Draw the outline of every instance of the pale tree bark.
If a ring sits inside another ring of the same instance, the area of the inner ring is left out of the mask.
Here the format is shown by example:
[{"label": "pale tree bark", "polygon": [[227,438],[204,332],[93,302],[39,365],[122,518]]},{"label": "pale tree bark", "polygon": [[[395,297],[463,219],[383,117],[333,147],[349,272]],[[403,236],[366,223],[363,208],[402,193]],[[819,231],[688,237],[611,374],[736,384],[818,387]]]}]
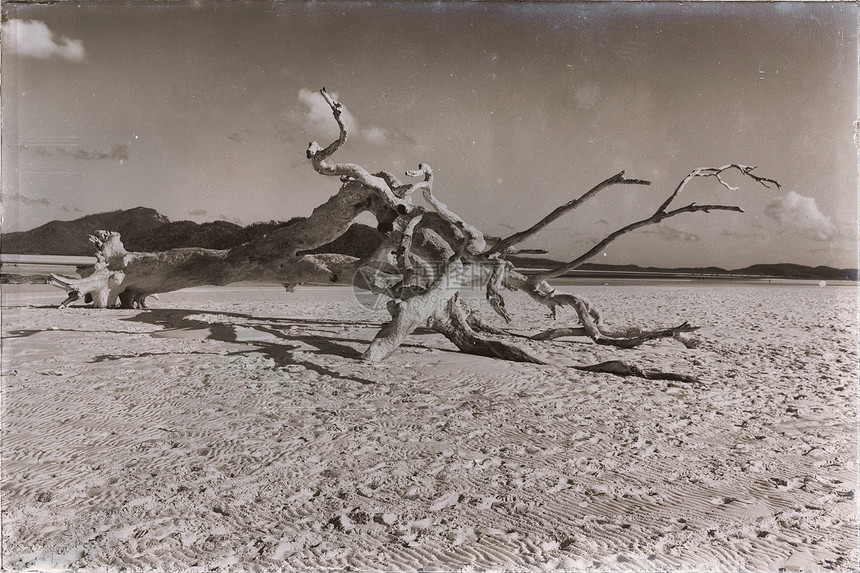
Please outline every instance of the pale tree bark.
[{"label": "pale tree bark", "polygon": [[[651,330],[606,328],[597,309],[580,296],[555,290],[549,281],[580,266],[622,235],[682,214],[717,211],[743,212],[739,206],[712,204],[669,207],[692,179],[710,177],[731,191],[737,191],[721,177],[730,169],[767,187],[779,182],[753,174],[754,168],[738,164],[696,169],[687,175],[653,214],[612,232],[580,256],[552,270],[530,276],[517,271],[506,257],[516,251],[516,246],[603,191],[617,185],[650,185],[649,181],[627,178],[623,171],[597,184],[579,197],[561,205],[531,227],[488,245],[486,236],[435,196],[433,170],[425,162],[405,176],[419,181],[405,184],[388,171],[371,172],[357,164],[332,162],[332,157],[348,140],[348,127],[343,120],[343,106],[322,89],[320,93],[328,104],[339,129],[338,138],[325,147],[311,141],[306,154],[318,174],[340,178],[340,191],[316,208],[308,218],[289,224],[263,237],[228,250],[189,248],[150,253],[126,251],[117,232],[98,231],[91,239],[97,250],[97,264],[79,279],[52,275],[51,283],[69,292],[61,307],[80,299],[92,299],[94,307],[145,307],[146,296],[198,285],[222,285],[245,280],[276,282],[289,287],[300,284],[354,284],[389,297],[388,309],[392,319],[382,326],[362,357],[375,362],[389,357],[419,327],[429,327],[443,334],[463,352],[513,361],[543,363],[542,359],[513,343],[522,336],[494,326],[464,309],[457,292],[468,281],[484,284],[489,305],[508,325],[512,320],[502,291],[518,289],[548,308],[555,319],[559,308],[569,307],[575,312],[578,325],[562,326],[528,336],[534,341],[551,341],[566,336],[584,336],[601,345],[632,348],[656,339],[673,338],[691,347],[695,343],[684,336],[697,328],[687,323]],[[384,239],[376,253],[362,260],[341,254],[300,254],[335,240],[365,211],[374,214]],[[576,367],[588,371],[693,382],[694,376],[653,371],[619,361]],[[426,205],[415,205],[413,196],[422,196]]]}]

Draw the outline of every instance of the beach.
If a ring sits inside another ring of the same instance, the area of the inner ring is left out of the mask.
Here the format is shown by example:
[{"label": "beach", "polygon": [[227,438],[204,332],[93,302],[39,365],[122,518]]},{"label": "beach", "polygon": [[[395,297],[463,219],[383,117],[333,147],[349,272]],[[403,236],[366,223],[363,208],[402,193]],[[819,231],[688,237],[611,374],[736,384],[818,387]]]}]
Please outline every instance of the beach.
[{"label": "beach", "polygon": [[[359,304],[349,287],[300,287],[292,294],[277,286],[253,285],[187,289],[150,299],[151,310],[56,309],[64,292],[45,285],[4,285],[2,292],[2,569],[12,571],[46,569],[203,571],[340,570],[377,571],[858,571],[858,326],[856,285],[733,283],[716,284],[564,285],[600,308],[609,325],[650,328],[689,322],[700,327],[694,349],[666,339],[631,350],[600,346],[583,337],[516,342],[549,365],[514,363],[463,354],[440,334],[420,329],[386,361],[375,365],[358,359],[388,314]],[[507,293],[508,309],[520,334],[576,322],[573,312],[561,312],[558,321],[522,293]],[[699,376],[699,384],[586,373],[571,367],[618,359],[650,368]],[[487,311],[479,293],[470,293],[465,301]],[[483,315],[504,326],[489,310]]]}]

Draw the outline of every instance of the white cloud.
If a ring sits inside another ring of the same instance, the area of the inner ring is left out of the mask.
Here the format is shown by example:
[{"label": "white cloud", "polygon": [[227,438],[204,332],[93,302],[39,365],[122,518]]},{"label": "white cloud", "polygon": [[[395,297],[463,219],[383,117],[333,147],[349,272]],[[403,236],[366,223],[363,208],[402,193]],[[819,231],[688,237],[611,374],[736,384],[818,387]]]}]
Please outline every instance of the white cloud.
[{"label": "white cloud", "polygon": [[784,195],[773,199],[765,208],[765,215],[779,222],[783,223],[800,231],[810,238],[823,241],[834,239],[838,231],[830,218],[821,213],[814,198],[802,196],[794,191],[790,191]]},{"label": "white cloud", "polygon": [[[327,138],[336,138],[338,134],[338,127],[332,115],[332,110],[319,92],[301,88],[298,97],[300,102],[306,106],[303,118],[306,128]],[[341,118],[346,125],[349,132],[354,132],[357,128],[357,122],[350,112],[344,107]],[[338,93],[329,94],[338,101]]]},{"label": "white cloud", "polygon": [[49,205],[50,201],[46,198],[38,199],[33,199],[19,193],[12,194],[10,193],[2,192],[0,195],[0,200],[5,201],[16,201],[25,205],[33,205],[38,204],[45,205]]},{"label": "white cloud", "polygon": [[388,133],[384,129],[374,126],[361,131],[362,136],[368,141],[372,143],[381,144],[387,142],[389,138]]},{"label": "white cloud", "polygon": [[[303,88],[299,92],[298,99],[306,107],[302,119],[307,129],[322,139],[323,137],[333,139],[338,136],[338,127],[332,116],[332,111],[328,104],[319,92]],[[341,118],[347,126],[348,132],[352,137],[357,136],[372,144],[383,144],[391,140],[394,136],[388,130],[375,126],[362,128],[354,116],[344,107]],[[338,93],[329,93],[335,100],[339,101]]]},{"label": "white cloud", "polygon": [[55,35],[46,24],[40,21],[33,21],[13,19],[3,25],[4,44],[12,51],[19,55],[43,59],[57,57],[71,61],[78,62],[83,61],[86,57],[82,40],[71,39],[64,36],[55,41]]}]

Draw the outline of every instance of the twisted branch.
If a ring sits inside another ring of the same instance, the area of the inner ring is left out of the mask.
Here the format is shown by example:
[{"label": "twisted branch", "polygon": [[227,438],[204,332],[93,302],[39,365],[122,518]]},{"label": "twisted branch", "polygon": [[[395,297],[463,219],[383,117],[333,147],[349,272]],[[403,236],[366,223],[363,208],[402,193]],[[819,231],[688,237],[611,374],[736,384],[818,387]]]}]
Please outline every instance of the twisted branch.
[{"label": "twisted branch", "polygon": [[650,181],[635,179],[629,179],[624,176],[625,171],[622,171],[603,181],[578,198],[562,205],[557,208],[530,228],[500,240],[489,250],[484,254],[506,253],[514,245],[537,233],[545,227],[566,213],[574,209],[604,189],[616,184],[650,185]]},{"label": "twisted branch", "polygon": [[458,215],[449,209],[447,205],[439,200],[433,193],[432,187],[433,179],[433,172],[429,165],[422,163],[417,171],[408,171],[406,175],[412,177],[424,176],[424,180],[414,186],[413,191],[421,189],[425,199],[439,216],[450,225],[461,233],[464,239],[464,243],[461,250],[477,256],[485,247],[486,243],[483,233],[475,227],[465,221]]},{"label": "twisted branch", "polygon": [[751,178],[769,189],[771,184],[775,185],[777,188],[781,188],[780,183],[776,180],[758,176],[751,172],[757,168],[738,164],[728,164],[721,167],[708,167],[695,169],[682,180],[668,199],[658,208],[657,213],[662,212],[670,205],[677,196],[686,186],[689,181],[697,177],[715,177],[719,183],[731,191],[738,191],[740,188],[731,185],[721,178],[721,174],[730,169],[737,169],[742,174]]},{"label": "twisted branch", "polygon": [[630,224],[610,234],[581,256],[553,270],[537,275],[531,279],[533,284],[561,276],[585,263],[603,250],[606,246],[625,234],[645,226],[657,224],[664,220],[684,213],[703,212],[707,213],[718,210],[726,211],[743,212],[739,206],[715,205],[698,205],[694,203],[671,211],[665,211],[683,189],[689,181],[696,177],[715,177],[723,185],[731,189],[720,176],[725,171],[732,168],[736,168],[743,174],[750,177],[764,186],[769,188],[769,184],[779,185],[778,181],[751,174],[754,168],[735,164],[731,164],[722,167],[714,168],[702,168],[696,169],[686,176],[666,201],[649,217]]},{"label": "twisted branch", "polygon": [[[486,296],[491,306],[506,322],[510,321],[501,287],[524,291],[555,314],[558,307],[573,307],[581,326],[557,328],[529,337],[533,340],[551,340],[564,336],[589,336],[596,344],[631,348],[652,340],[672,337],[692,347],[694,340],[685,340],[681,335],[697,329],[688,323],[647,331],[632,329],[613,331],[602,324],[600,313],[584,298],[556,291],[547,281],[577,267],[622,235],[680,214],[720,210],[742,212],[740,206],[692,204],[671,210],[670,205],[695,177],[712,177],[729,190],[738,190],[723,179],[723,173],[734,169],[764,186],[780,186],[777,181],[753,174],[753,167],[736,164],[692,170],[652,215],[609,234],[582,256],[551,271],[527,279],[503,258],[517,245],[605,189],[616,184],[649,185],[649,181],[625,178],[623,171],[597,184],[581,196],[560,206],[529,228],[497,241],[488,249],[485,235],[454,212],[434,194],[432,169],[425,163],[405,175],[422,179],[406,185],[388,171],[371,172],[353,163],[335,163],[329,159],[347,142],[348,128],[343,119],[344,107],[323,89],[319,91],[331,109],[339,130],[338,137],[325,148],[311,141],[306,153],[317,173],[341,178],[340,191],[313,210],[309,218],[284,226],[266,236],[226,251],[203,249],[175,249],[159,253],[126,253],[117,233],[98,232],[90,239],[98,250],[98,263],[89,274],[78,280],[53,275],[51,282],[70,293],[63,305],[90,296],[98,307],[143,305],[147,294],[206,284],[222,285],[250,278],[286,284],[341,284],[355,278],[364,279],[366,289],[392,297],[388,307],[392,319],[381,328],[362,356],[369,361],[382,360],[395,351],[419,326],[426,325],[443,334],[464,352],[508,360],[543,364],[542,360],[509,342],[514,337],[529,338],[488,325],[477,313],[466,313],[457,292],[472,275],[486,282]],[[376,252],[364,261],[336,254],[298,255],[341,236],[361,212],[373,212],[386,239]],[[694,382],[695,377],[650,370],[616,360],[577,368],[586,371]],[[411,196],[419,190],[430,208],[415,207]]]},{"label": "twisted branch", "polygon": [[391,179],[384,176],[373,175],[364,168],[354,163],[342,163],[330,164],[326,160],[338,150],[347,140],[348,130],[346,125],[342,118],[343,107],[341,103],[334,100],[323,87],[320,92],[331,108],[333,116],[339,126],[339,137],[324,149],[314,141],[310,142],[306,153],[316,171],[322,175],[333,176],[339,176],[345,180],[353,179],[377,192],[391,208],[395,208],[399,205],[404,204],[409,207],[409,202],[397,197],[389,185],[387,179]]},{"label": "twisted branch", "polygon": [[479,334],[470,326],[468,318],[459,304],[459,298],[456,294],[447,303],[445,307],[440,309],[430,317],[429,326],[443,334],[461,350],[470,354],[484,356],[518,362],[524,362],[540,364],[547,364],[542,360],[533,356],[524,350],[503,340],[491,339]]}]

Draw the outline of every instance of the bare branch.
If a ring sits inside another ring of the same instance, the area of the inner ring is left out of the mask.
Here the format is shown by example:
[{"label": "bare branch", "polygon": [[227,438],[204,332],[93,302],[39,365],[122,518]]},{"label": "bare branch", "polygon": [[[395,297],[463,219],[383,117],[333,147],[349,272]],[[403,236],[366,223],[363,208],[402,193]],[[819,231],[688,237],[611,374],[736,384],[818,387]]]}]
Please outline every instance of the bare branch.
[{"label": "bare branch", "polygon": [[624,171],[621,172],[603,181],[578,198],[558,207],[530,228],[512,235],[497,242],[486,254],[505,253],[509,248],[535,234],[566,213],[576,208],[602,190],[615,184],[651,185],[649,181],[624,178]]},{"label": "bare branch", "polygon": [[771,184],[775,185],[778,189],[782,186],[776,180],[758,176],[752,173],[755,167],[746,166],[738,164],[728,164],[721,167],[708,167],[695,169],[682,180],[668,199],[662,203],[656,212],[664,212],[672,202],[686,186],[688,182],[697,177],[715,177],[719,183],[731,191],[736,191],[740,189],[730,185],[721,178],[722,173],[730,169],[736,169],[742,174],[751,178],[769,189]]},{"label": "bare branch", "polygon": [[[610,234],[594,246],[584,254],[568,263],[548,272],[542,273],[533,277],[532,281],[536,283],[551,279],[562,275],[580,266],[599,253],[608,245],[624,234],[645,226],[656,224],[669,217],[674,216],[683,212],[679,210],[678,212],[667,213],[663,212],[658,212],[649,217],[626,226]],[[707,206],[712,210],[716,206]],[[736,207],[729,210],[741,210]]]},{"label": "bare branch", "polygon": [[456,294],[447,303],[445,307],[431,317],[429,324],[432,328],[442,333],[462,351],[471,354],[519,362],[526,362],[540,364],[545,364],[545,362],[512,344],[502,340],[490,339],[476,333],[468,323],[468,319],[459,304],[459,298]]},{"label": "bare branch", "polygon": [[659,223],[665,219],[684,213],[701,212],[707,213],[715,210],[743,212],[740,207],[723,205],[699,205],[693,204],[670,211],[665,210],[685,187],[689,181],[696,177],[715,177],[724,185],[728,185],[719,177],[723,172],[733,168],[769,188],[769,184],[780,185],[777,181],[752,174],[753,167],[734,164],[731,164],[716,168],[701,168],[694,170],[684,178],[667,200],[662,203],[652,216],[630,224],[608,235],[584,254],[568,263],[548,272],[536,276],[531,280],[536,283],[560,276],[580,266],[599,253],[608,245],[621,236],[642,227]]},{"label": "bare branch", "polygon": [[339,127],[339,137],[324,150],[320,154],[323,159],[330,156],[341,146],[346,142],[348,129],[345,123],[342,119],[343,105],[339,102],[335,101],[328,93],[324,86],[320,91],[320,93],[332,109],[333,115]]},{"label": "bare branch", "polygon": [[323,88],[319,91],[331,108],[333,116],[339,126],[339,137],[324,149],[314,141],[310,142],[307,152],[307,156],[312,162],[314,168],[318,173],[329,176],[339,176],[345,180],[354,179],[377,192],[393,208],[405,202],[396,196],[384,177],[373,175],[361,166],[351,163],[330,164],[326,160],[346,142],[348,130],[346,125],[342,118],[343,107],[341,103],[336,101]]},{"label": "bare branch", "polygon": [[651,340],[663,338],[676,338],[681,333],[691,332],[698,329],[686,322],[674,327],[653,330],[627,329],[621,332],[608,330],[602,325],[602,318],[596,308],[587,300],[572,294],[559,292],[546,282],[542,281],[536,284],[531,280],[516,272],[510,272],[508,279],[512,286],[524,291],[536,301],[546,306],[552,311],[555,318],[556,307],[570,306],[575,310],[582,328],[557,328],[532,336],[536,340],[549,340],[563,336],[589,336],[596,344],[626,348],[633,348]]},{"label": "bare branch", "polygon": [[394,288],[402,292],[406,289],[410,289],[415,292],[421,291],[423,292],[426,287],[414,283],[415,276],[412,260],[411,248],[413,240],[413,234],[416,227],[422,220],[423,214],[420,212],[409,220],[401,235],[400,244],[396,252],[397,265],[403,276],[402,281]]},{"label": "bare branch", "polygon": [[404,198],[411,189],[412,185],[404,183],[397,178],[393,173],[385,170],[382,170],[373,174],[374,176],[382,178],[387,184],[398,198]]},{"label": "bare branch", "polygon": [[464,237],[464,250],[474,255],[480,253],[487,246],[482,232],[472,225],[463,220],[460,216],[449,209],[447,205],[436,198],[432,191],[433,173],[429,165],[422,163],[417,171],[408,171],[406,175],[412,177],[424,176],[424,181],[415,185],[414,190],[422,190],[425,200],[430,204],[440,217],[462,233]]},{"label": "bare branch", "polygon": [[125,273],[121,271],[113,271],[108,269],[104,263],[98,263],[95,267],[93,272],[81,279],[76,279],[54,274],[50,274],[49,284],[67,291],[67,299],[58,306],[62,308],[82,297],[92,299],[94,308],[115,308],[118,297],[124,288]]},{"label": "bare branch", "polygon": [[431,284],[426,292],[412,297],[406,300],[392,300],[389,304],[389,310],[393,319],[382,327],[361,357],[372,362],[383,360],[396,350],[416,328],[425,324],[430,317],[444,308],[448,301],[455,295],[463,280],[463,263],[458,259],[447,264],[445,269],[438,279]]},{"label": "bare branch", "polygon": [[493,266],[491,274],[486,286],[486,297],[492,307],[506,322],[510,322],[511,319],[505,308],[505,303],[504,299],[500,293],[504,281],[508,263],[496,255],[493,261]]},{"label": "bare branch", "polygon": [[477,332],[481,332],[498,336],[521,336],[495,327],[485,321],[477,311],[472,311],[467,314],[467,321],[468,325]]},{"label": "bare branch", "polygon": [[581,327],[577,328],[563,327],[555,328],[543,331],[530,337],[533,340],[539,340],[543,341],[548,340],[554,340],[558,338],[572,336],[588,336],[586,329]]},{"label": "bare branch", "polygon": [[[421,179],[406,185],[388,171],[370,172],[358,164],[331,162],[331,157],[347,142],[348,128],[344,120],[344,107],[323,88],[321,92],[339,129],[338,137],[324,148],[312,141],[306,152],[316,172],[341,179],[339,192],[315,208],[310,216],[281,227],[268,234],[228,250],[185,248],[154,253],[126,251],[118,234],[98,230],[90,239],[97,249],[97,264],[74,278],[53,275],[49,283],[64,289],[68,296],[61,307],[82,298],[98,307],[145,307],[146,296],[193,286],[220,285],[246,280],[281,283],[288,289],[297,284],[347,284],[389,297],[390,322],[382,326],[362,356],[369,360],[382,360],[394,352],[420,326],[426,325],[445,335],[463,352],[508,360],[546,364],[543,360],[508,342],[514,338],[548,341],[564,336],[586,336],[599,345],[631,348],[655,339],[673,338],[692,348],[697,339],[684,335],[697,329],[686,322],[666,328],[643,330],[634,328],[614,330],[602,324],[600,313],[584,298],[557,291],[546,281],[576,268],[622,235],[684,213],[722,211],[743,212],[739,206],[691,204],[670,210],[670,205],[695,177],[712,177],[727,190],[738,190],[724,178],[724,171],[736,170],[764,186],[779,185],[777,181],[752,174],[754,168],[738,164],[696,169],[686,176],[653,215],[612,232],[582,256],[549,272],[528,279],[502,258],[518,244],[614,184],[649,185],[649,181],[625,178],[623,171],[603,181],[579,197],[561,205],[531,227],[503,239],[489,238],[454,212],[434,194],[432,169],[425,163],[405,175]],[[474,278],[486,284],[486,296],[491,306],[506,322],[511,320],[501,293],[502,287],[523,291],[556,314],[557,307],[573,307],[581,326],[556,328],[530,336],[489,326],[477,313],[468,313],[458,299],[458,289]],[[360,213],[373,212],[384,239],[373,254],[363,259],[333,253],[303,254],[343,235]],[[585,371],[694,382],[694,377],[644,369],[624,362],[612,361],[578,368]],[[419,190],[430,208],[413,206],[412,195]]]}]

